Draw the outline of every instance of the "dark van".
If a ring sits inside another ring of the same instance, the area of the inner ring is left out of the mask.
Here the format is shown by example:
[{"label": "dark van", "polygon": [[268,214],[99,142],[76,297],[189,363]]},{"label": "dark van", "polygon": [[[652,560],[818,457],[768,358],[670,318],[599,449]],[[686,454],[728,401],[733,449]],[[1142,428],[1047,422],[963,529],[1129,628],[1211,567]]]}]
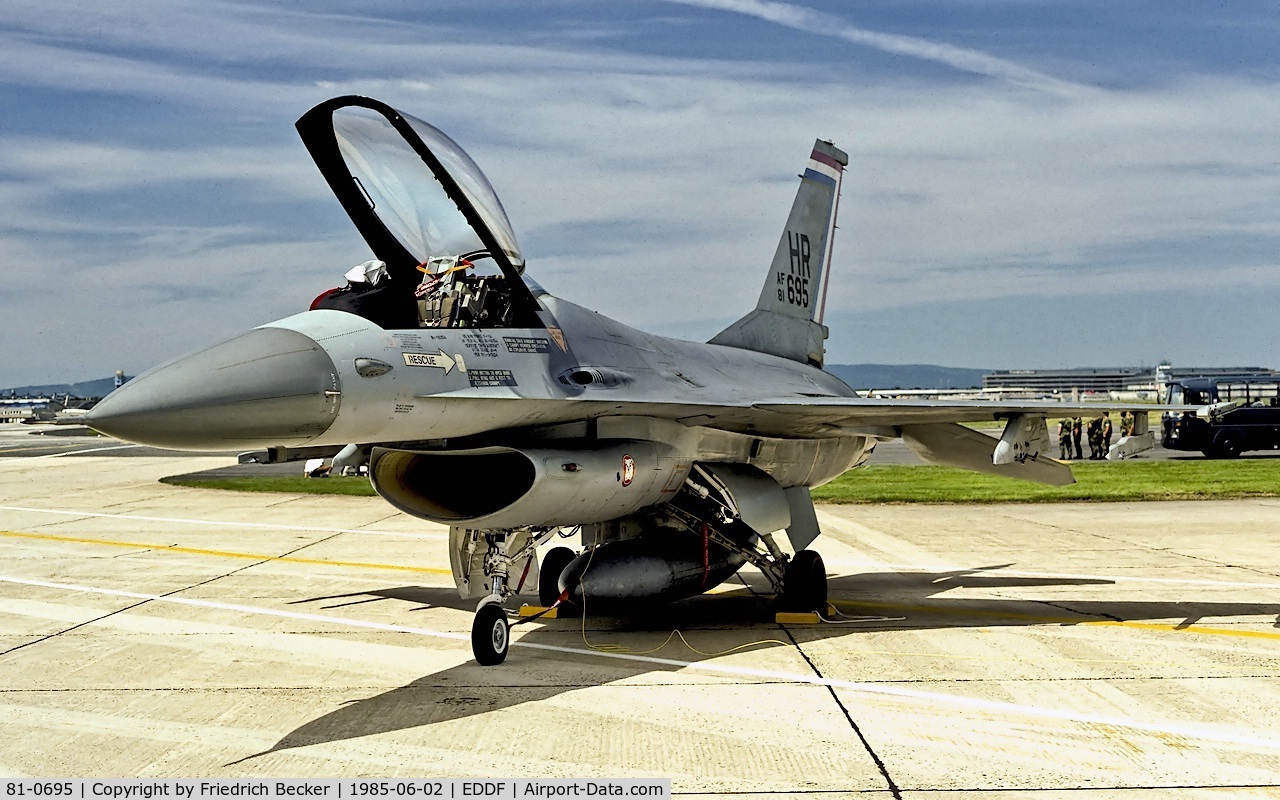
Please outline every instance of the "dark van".
[{"label": "dark van", "polygon": [[1165,399],[1168,404],[1205,406],[1196,412],[1163,414],[1162,446],[1169,449],[1199,451],[1212,458],[1234,458],[1246,451],[1280,449],[1280,383],[1274,378],[1243,378],[1219,377],[1185,379],[1169,384]]}]

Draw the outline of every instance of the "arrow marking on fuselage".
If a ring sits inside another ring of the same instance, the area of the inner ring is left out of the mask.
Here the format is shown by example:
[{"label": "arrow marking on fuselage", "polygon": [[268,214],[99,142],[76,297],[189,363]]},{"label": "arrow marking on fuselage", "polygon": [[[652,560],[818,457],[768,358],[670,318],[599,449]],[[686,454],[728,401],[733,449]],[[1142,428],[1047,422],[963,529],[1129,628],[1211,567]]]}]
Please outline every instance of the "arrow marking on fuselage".
[{"label": "arrow marking on fuselage", "polygon": [[434,354],[402,352],[406,366],[438,368],[443,369],[446,375],[452,371],[456,364],[455,359],[441,350]]}]

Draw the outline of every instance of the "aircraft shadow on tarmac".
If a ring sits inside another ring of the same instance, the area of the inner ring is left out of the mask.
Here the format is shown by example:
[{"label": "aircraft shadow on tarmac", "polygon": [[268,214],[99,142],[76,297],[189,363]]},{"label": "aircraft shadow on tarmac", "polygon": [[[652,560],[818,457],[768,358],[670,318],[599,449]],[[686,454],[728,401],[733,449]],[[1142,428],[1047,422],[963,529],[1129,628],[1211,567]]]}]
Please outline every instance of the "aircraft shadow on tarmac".
[{"label": "aircraft shadow on tarmac", "polygon": [[[1280,628],[1280,604],[1212,602],[1117,601],[1103,599],[949,598],[938,596],[957,588],[990,590],[1044,587],[1116,585],[1111,580],[991,574],[1011,564],[943,572],[882,572],[833,576],[829,581],[831,603],[846,614],[866,615],[859,623],[842,625],[784,626],[775,623],[767,582],[759,575],[738,576],[739,587],[645,610],[626,617],[590,617],[585,624],[579,619],[562,619],[528,625],[520,640],[582,649],[583,654],[527,650],[497,667],[480,667],[472,661],[419,678],[404,686],[346,704],[289,732],[268,750],[246,756],[232,764],[291,749],[428,726],[551,698],[573,690],[616,682],[647,673],[678,670],[678,666],[622,659],[601,659],[586,652],[590,646],[624,645],[634,654],[658,646],[671,630],[683,630],[694,647],[713,630],[720,649],[754,643],[764,648],[874,632],[1015,626],[1059,626],[1101,621],[1180,620],[1179,629],[1203,620],[1248,616],[1276,616],[1275,627]],[[391,600],[409,605],[409,612],[434,606],[473,611],[473,601],[463,601],[453,589],[406,586],[361,593],[313,598],[296,602],[316,608],[331,609]],[[694,663],[712,657],[694,652],[675,639],[653,655]],[[556,662],[555,671],[538,669],[539,659]]]},{"label": "aircraft shadow on tarmac", "polygon": [[[581,617],[518,625],[514,632],[520,638],[504,665],[486,668],[471,661],[419,678],[406,685],[363,699],[352,701],[287,733],[272,748],[231,762],[228,766],[290,749],[427,726],[550,698],[578,689],[608,684],[643,674],[678,670],[675,666],[567,653],[520,649],[518,642],[542,643],[590,650],[583,637],[601,645],[624,644],[638,651],[656,647],[671,630],[681,629],[697,644],[699,631],[741,632],[741,643],[786,637],[773,621],[770,596],[760,596],[749,586],[652,608],[626,618],[590,616],[584,625]],[[408,604],[402,625],[413,626],[412,611],[435,607],[474,612],[475,600],[462,600],[454,588],[405,586],[352,594],[320,597],[293,603],[325,611],[386,600]],[[653,655],[696,662],[705,658],[681,646],[678,641]],[[641,640],[624,641],[618,635],[637,634]],[[555,663],[555,670],[542,669],[540,661]]]},{"label": "aircraft shadow on tarmac", "polygon": [[911,630],[949,628],[983,628],[1009,626],[1070,625],[1092,622],[1122,622],[1146,620],[1180,620],[1174,627],[1182,630],[1205,619],[1247,616],[1276,616],[1273,627],[1280,628],[1280,604],[1059,598],[984,598],[938,597],[951,589],[1013,589],[1026,587],[1116,585],[1113,580],[1057,577],[1006,576],[986,573],[1014,565],[1006,564],[974,569],[948,572],[900,572],[868,573],[830,578],[829,585],[833,603],[857,613],[895,614],[904,616],[890,628],[878,625],[876,629]]}]

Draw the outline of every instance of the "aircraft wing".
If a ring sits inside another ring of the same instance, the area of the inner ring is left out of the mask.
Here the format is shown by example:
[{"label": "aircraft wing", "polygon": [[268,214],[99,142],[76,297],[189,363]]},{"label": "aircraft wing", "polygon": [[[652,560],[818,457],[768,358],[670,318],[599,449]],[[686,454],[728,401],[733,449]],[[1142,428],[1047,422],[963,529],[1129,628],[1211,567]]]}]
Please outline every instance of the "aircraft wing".
[{"label": "aircraft wing", "polygon": [[[1049,435],[1048,419],[1081,416],[1089,417],[1126,408],[1138,412],[1134,439],[1145,437],[1145,445],[1128,449],[1131,454],[1154,444],[1146,428],[1146,411],[1185,411],[1192,407],[1141,404],[1026,401],[947,400],[816,397],[812,398],[788,398],[743,404],[639,402],[610,404],[605,408],[589,408],[589,416],[635,415],[659,417],[693,425],[771,437],[867,436],[883,440],[900,438],[928,462],[1053,485],[1074,483],[1069,467],[1051,456],[1057,442]],[[961,423],[1005,420],[1003,433],[998,439]]]},{"label": "aircraft wing", "polygon": [[846,397],[795,397],[737,403],[719,401],[701,402],[692,398],[678,401],[632,399],[609,402],[594,400],[569,401],[585,417],[614,416],[648,416],[736,432],[777,437],[867,435],[885,439],[897,438],[903,426],[1008,420],[1016,417],[1044,419],[1080,416],[1092,417],[1107,411],[1190,411],[1196,407],[1124,403],[1064,403],[1049,401],[1017,401],[893,399]]},{"label": "aircraft wing", "polygon": [[[1063,485],[1075,482],[1068,465],[1050,457],[1053,446],[1046,419],[1052,417],[1095,416],[1116,406],[1108,404],[1089,404],[1040,401],[887,400],[872,398],[816,398],[758,403],[753,406],[761,412],[802,419],[811,425],[819,425],[834,433],[861,434],[884,438],[901,438],[926,461],[1007,477],[1012,477],[1052,485]],[[1135,409],[1135,444],[1128,453],[1151,447],[1155,441],[1147,432],[1147,411],[1186,410],[1175,406],[1138,405]],[[1007,419],[999,440],[960,423]]]},{"label": "aircraft wing", "polygon": [[880,398],[830,398],[824,397],[758,402],[752,406],[760,411],[803,418],[811,422],[839,428],[863,429],[870,427],[991,421],[1020,415],[1044,418],[1095,415],[1105,411],[1124,409],[1139,411],[1189,410],[1191,407],[1113,403],[1065,403],[1053,401],[884,399]]}]

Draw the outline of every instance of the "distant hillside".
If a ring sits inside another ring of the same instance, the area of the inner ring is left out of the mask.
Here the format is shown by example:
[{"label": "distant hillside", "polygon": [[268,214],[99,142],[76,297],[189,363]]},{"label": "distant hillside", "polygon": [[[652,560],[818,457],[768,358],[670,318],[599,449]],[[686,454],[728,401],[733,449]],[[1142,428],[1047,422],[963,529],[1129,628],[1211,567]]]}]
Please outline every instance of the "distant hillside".
[{"label": "distant hillside", "polygon": [[830,364],[825,369],[843,380],[855,389],[928,389],[933,388],[954,389],[981,388],[984,376],[991,370],[913,364],[907,365],[860,364],[854,365]]},{"label": "distant hillside", "polygon": [[38,385],[18,387],[11,389],[0,390],[0,396],[12,394],[20,396],[40,396],[69,394],[74,397],[87,398],[101,398],[114,389],[115,383],[115,377],[109,377],[101,379],[73,384],[60,384]]}]

